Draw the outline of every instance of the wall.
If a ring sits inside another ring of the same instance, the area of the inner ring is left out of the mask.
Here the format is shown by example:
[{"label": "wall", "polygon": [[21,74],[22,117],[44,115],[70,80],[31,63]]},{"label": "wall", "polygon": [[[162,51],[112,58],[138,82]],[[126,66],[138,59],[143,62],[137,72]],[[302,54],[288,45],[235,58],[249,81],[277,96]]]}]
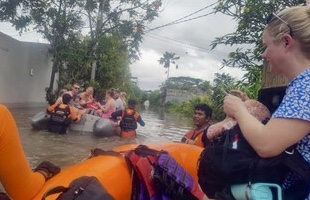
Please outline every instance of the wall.
[{"label": "wall", "polygon": [[52,65],[51,58],[49,57],[47,52],[48,48],[48,44],[44,44],[18,41],[0,32],[0,103],[13,106],[17,106],[46,104],[45,95],[45,88],[49,86]]}]

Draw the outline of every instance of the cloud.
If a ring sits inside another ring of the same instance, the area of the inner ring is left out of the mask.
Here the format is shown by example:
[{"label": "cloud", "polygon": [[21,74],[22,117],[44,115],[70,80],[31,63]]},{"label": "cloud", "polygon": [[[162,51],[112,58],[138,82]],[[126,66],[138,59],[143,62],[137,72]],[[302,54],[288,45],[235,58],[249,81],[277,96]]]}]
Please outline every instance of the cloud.
[{"label": "cloud", "polygon": [[[212,82],[214,78],[214,73],[227,73],[234,77],[238,78],[242,77],[243,72],[238,69],[234,69],[226,67],[222,68],[222,60],[228,56],[229,53],[235,49],[229,46],[219,46],[215,49],[211,51],[210,43],[217,37],[233,32],[236,23],[230,18],[221,14],[214,14],[211,6],[212,2],[201,0],[190,1],[180,0],[174,1],[164,1],[159,17],[145,28],[145,33],[143,42],[140,46],[141,50],[141,59],[131,65],[132,76],[138,77],[138,84],[140,88],[147,90],[156,90],[167,78],[166,69],[160,65],[158,61],[166,51],[175,53],[181,58],[177,61],[178,65],[178,70],[172,65],[168,77],[187,76],[194,78],[198,78]],[[148,32],[149,29],[153,29],[192,14],[198,10],[202,11],[182,20],[186,20],[204,15],[207,16],[173,25],[167,26]],[[209,6],[209,8],[202,10],[204,8]]]}]

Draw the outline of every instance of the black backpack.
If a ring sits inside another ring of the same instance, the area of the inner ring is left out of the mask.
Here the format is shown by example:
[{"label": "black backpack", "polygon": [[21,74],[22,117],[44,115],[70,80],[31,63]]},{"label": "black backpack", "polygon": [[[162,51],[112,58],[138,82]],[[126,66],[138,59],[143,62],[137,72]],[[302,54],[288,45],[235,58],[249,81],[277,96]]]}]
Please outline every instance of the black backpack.
[{"label": "black backpack", "polygon": [[131,113],[128,112],[127,109],[125,109],[122,114],[122,119],[120,123],[120,127],[124,130],[135,130],[137,129],[137,125],[135,117],[136,111],[134,111]]},{"label": "black backpack", "polygon": [[258,182],[275,183],[281,186],[288,173],[293,173],[299,180],[291,189],[284,191],[284,195],[285,199],[303,199],[309,194],[310,171],[308,165],[299,152],[295,149],[296,145],[292,146],[286,151],[277,156],[269,158],[263,158],[259,157],[253,148],[249,144],[243,136],[239,126],[236,126],[231,129],[224,132],[221,137],[213,140],[204,150],[200,155],[198,171],[199,184],[206,195],[210,198],[216,198],[217,194],[227,190],[231,185],[236,184],[253,183]]},{"label": "black backpack", "polygon": [[69,105],[65,105],[67,106],[65,108],[61,108],[60,105],[57,105],[55,108],[53,113],[51,113],[50,120],[51,122],[59,124],[69,124],[71,120],[70,120],[68,116],[70,115],[70,109]]}]

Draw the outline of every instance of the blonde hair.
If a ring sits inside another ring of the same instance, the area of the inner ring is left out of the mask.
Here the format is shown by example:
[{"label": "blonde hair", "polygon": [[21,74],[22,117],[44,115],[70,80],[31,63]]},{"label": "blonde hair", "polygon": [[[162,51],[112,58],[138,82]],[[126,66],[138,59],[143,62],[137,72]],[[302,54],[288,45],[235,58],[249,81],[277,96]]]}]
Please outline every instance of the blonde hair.
[{"label": "blonde hair", "polygon": [[124,98],[126,96],[126,92],[120,92],[120,96]]},{"label": "blonde hair", "polygon": [[285,33],[289,33],[291,28],[292,34],[291,36],[300,43],[301,50],[307,58],[310,58],[310,6],[296,6],[287,8],[277,13],[277,16],[283,20],[278,19],[274,15],[275,20],[273,20],[266,26],[265,31],[267,31],[270,36],[274,37],[276,41],[280,39]]}]

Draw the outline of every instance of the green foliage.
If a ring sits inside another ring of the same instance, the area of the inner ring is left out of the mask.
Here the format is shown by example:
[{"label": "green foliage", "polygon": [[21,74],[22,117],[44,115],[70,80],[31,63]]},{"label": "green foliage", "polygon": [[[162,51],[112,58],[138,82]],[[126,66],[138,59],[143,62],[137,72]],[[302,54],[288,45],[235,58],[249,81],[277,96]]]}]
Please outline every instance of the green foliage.
[{"label": "green foliage", "polygon": [[163,93],[167,87],[167,89],[172,89],[189,90],[195,93],[205,93],[211,95],[212,91],[210,90],[212,89],[211,85],[209,81],[203,81],[205,80],[189,77],[179,76],[181,77],[170,77],[161,85],[160,89]]},{"label": "green foliage", "polygon": [[165,107],[167,111],[175,114],[187,116],[191,116],[193,114],[194,108],[198,103],[205,103],[209,105],[211,105],[211,101],[209,96],[205,95],[200,95],[202,96],[195,97],[195,98],[188,101],[180,102],[181,103],[175,102],[168,102],[165,106]]},{"label": "green foliage", "polygon": [[[223,111],[223,100],[225,96],[225,92],[228,92],[233,89],[238,89],[243,91],[247,93],[249,97],[254,98],[258,91],[260,84],[254,84],[252,85],[248,84],[244,84],[244,82],[249,82],[248,78],[249,79],[260,79],[261,76],[255,77],[244,75],[248,79],[239,81],[236,80],[228,74],[222,73],[215,73],[215,78],[212,85],[208,82],[202,82],[200,86],[206,86],[205,91],[204,91],[194,98],[188,101],[182,102],[181,103],[175,102],[169,102],[165,104],[165,108],[170,112],[188,116],[192,114],[194,106],[198,103],[207,103],[213,110],[213,121],[220,121],[225,118],[225,114]],[[157,92],[157,103],[160,98],[160,94],[161,93]],[[192,88],[187,88],[187,90],[193,91],[194,83]],[[177,87],[177,85],[183,83],[178,81],[175,83]],[[253,75],[253,72],[248,74]]]},{"label": "green foliage", "polygon": [[156,106],[157,108],[160,104],[160,103],[162,96],[162,92],[160,90],[156,90],[151,92],[149,92],[151,93],[147,95],[150,102],[151,107]]},{"label": "green foliage", "polygon": [[[247,72],[244,78],[245,84],[250,84],[249,89],[253,89],[255,91],[249,91],[251,97],[255,97],[257,94],[257,88],[260,82],[259,76],[261,76],[262,66],[263,65],[261,55],[263,51],[261,39],[266,20],[271,13],[276,12],[284,7],[304,4],[306,0],[292,0],[274,1],[272,0],[268,1],[246,0],[219,0],[218,3],[214,9],[216,11],[232,17],[232,18],[237,24],[236,30],[233,32],[217,38],[211,44],[212,48],[215,48],[219,45],[229,45],[238,47],[235,51],[230,53],[228,59],[223,60],[223,66],[236,67],[245,70]],[[244,89],[244,86],[240,87]]]},{"label": "green foliage", "polygon": [[130,71],[128,59],[128,52],[126,48],[123,44],[121,39],[115,35],[113,36],[102,36],[98,44],[97,50],[98,60],[98,64],[96,76],[96,80],[100,83],[102,87],[107,88],[112,88],[110,87],[119,88],[125,90],[129,90],[131,82],[130,80],[131,76]]}]

